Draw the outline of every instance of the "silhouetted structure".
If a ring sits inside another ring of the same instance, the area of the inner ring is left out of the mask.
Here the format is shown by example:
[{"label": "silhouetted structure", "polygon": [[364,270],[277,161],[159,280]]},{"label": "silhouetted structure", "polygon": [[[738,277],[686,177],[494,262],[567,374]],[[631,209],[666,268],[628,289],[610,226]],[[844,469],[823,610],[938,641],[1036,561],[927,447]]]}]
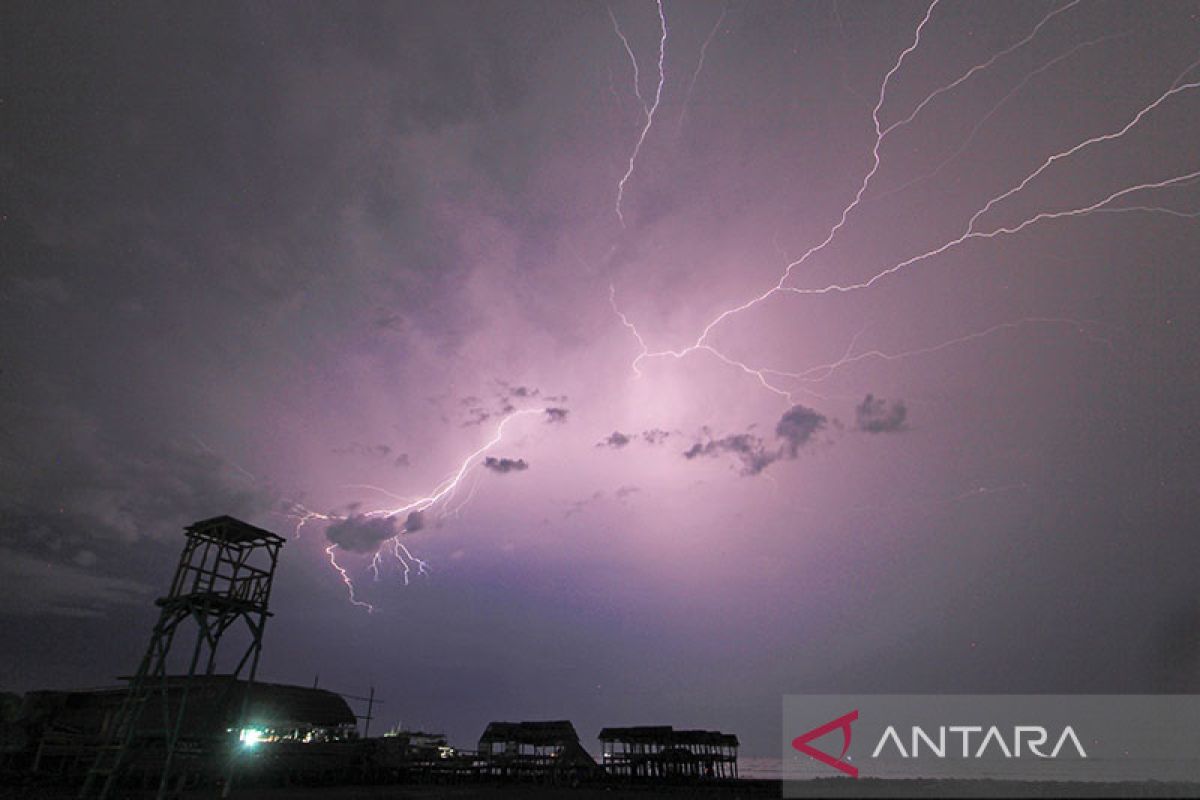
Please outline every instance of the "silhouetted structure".
[{"label": "silhouetted structure", "polygon": [[[352,740],[357,736],[355,716],[341,695],[321,689],[264,683],[254,683],[252,698],[245,700],[251,685],[228,676],[168,677],[165,711],[162,707],[163,692],[154,692],[147,700],[144,712],[136,724],[135,739],[154,738],[164,716],[179,708],[185,693],[190,701],[182,710],[181,729],[187,731],[188,753],[176,755],[176,765],[197,776],[217,777],[231,741],[238,741],[249,757],[251,751],[280,743],[315,744]],[[41,779],[79,780],[95,761],[98,747],[113,738],[129,689],[114,688],[78,691],[39,691],[26,694],[20,716],[31,739],[29,770]],[[132,784],[161,779],[163,750],[139,750],[128,753],[122,765],[122,776]]]},{"label": "silhouetted structure", "polygon": [[[183,743],[188,750],[195,749],[190,729],[184,738],[183,724],[193,682],[185,679],[173,693],[173,678],[168,677],[168,662],[176,635],[194,625],[195,640],[184,677],[217,675],[219,644],[235,623],[245,622],[241,646],[223,654],[237,659],[228,677],[236,679],[245,673],[246,686],[241,699],[244,712],[257,669],[272,583],[283,537],[224,515],[195,523],[185,529],[186,542],[168,595],[156,601],[162,610],[142,661],[110,729],[108,742],[99,754],[81,790],[81,799],[96,790],[101,800],[107,797],[134,751],[156,750],[161,753],[162,770],[157,797],[165,797],[172,775],[172,761]],[[142,721],[150,700],[156,693],[159,698],[153,725]]]},{"label": "silhouetted structure", "polygon": [[592,777],[599,772],[595,762],[579,742],[578,734],[570,721],[493,722],[488,725],[478,743],[478,757],[483,765],[483,773],[508,778],[540,780],[557,783],[570,783]]},{"label": "silhouetted structure", "polygon": [[736,735],[704,730],[675,730],[669,726],[640,726],[620,728],[603,728],[599,735],[603,748],[603,767],[608,775],[636,779],[674,779],[737,778],[737,750],[740,745]]}]

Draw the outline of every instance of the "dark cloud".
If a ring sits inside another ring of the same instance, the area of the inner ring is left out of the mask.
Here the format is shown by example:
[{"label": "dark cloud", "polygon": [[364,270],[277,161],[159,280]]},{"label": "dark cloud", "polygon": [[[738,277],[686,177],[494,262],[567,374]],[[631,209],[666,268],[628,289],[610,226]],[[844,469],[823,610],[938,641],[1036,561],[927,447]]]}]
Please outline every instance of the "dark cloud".
[{"label": "dark cloud", "polygon": [[369,517],[359,514],[355,514],[332,524],[325,531],[326,538],[341,549],[357,553],[374,553],[382,542],[395,536],[401,532],[395,517]]},{"label": "dark cloud", "polygon": [[393,461],[394,467],[406,467],[410,466],[410,459],[408,453],[402,453]]},{"label": "dark cloud", "polygon": [[540,390],[536,388],[523,385],[514,385],[507,381],[503,380],[497,380],[496,383],[500,388],[499,397],[504,400],[508,400],[515,399],[519,400],[536,398],[541,394]]},{"label": "dark cloud", "polygon": [[653,429],[636,434],[626,434],[619,431],[615,431],[596,445],[598,447],[608,447],[619,449],[624,447],[636,439],[639,439],[649,445],[660,445],[670,436],[670,432],[660,429]]},{"label": "dark cloud", "polygon": [[421,530],[425,527],[425,518],[423,512],[419,511],[412,511],[407,516],[403,528],[403,533],[414,533]]},{"label": "dark cloud", "polygon": [[726,453],[734,454],[742,463],[742,475],[757,475],[780,457],[780,450],[767,450],[762,439],[749,433],[743,433],[726,436],[719,439],[710,439],[704,443],[697,443],[682,454],[689,460],[701,457],[713,457]]},{"label": "dark cloud", "polygon": [[[462,425],[467,427],[480,425],[495,417],[504,417],[519,409],[529,407],[527,402],[543,396],[540,389],[522,384],[515,385],[505,380],[498,379],[493,382],[496,388],[490,401],[474,395],[465,396],[458,401],[465,409],[465,419]],[[570,412],[564,405],[567,399],[566,395],[546,396],[544,401],[555,404],[544,408],[547,423],[560,423],[565,422]]]},{"label": "dark cloud", "polygon": [[826,418],[814,410],[796,404],[784,414],[776,425],[775,432],[777,438],[783,441],[783,450],[787,457],[795,458],[802,447],[807,444],[816,433],[823,428],[826,422]]},{"label": "dark cloud", "polygon": [[528,469],[528,464],[524,459],[498,458],[489,456],[483,461],[483,466],[488,469],[501,474],[505,474],[516,471],[523,471]]},{"label": "dark cloud", "polygon": [[895,401],[889,406],[882,398],[875,398],[872,394],[868,394],[860,405],[856,407],[856,425],[858,430],[870,433],[882,433],[902,431],[906,429],[907,408],[902,401]]},{"label": "dark cloud", "polygon": [[492,417],[492,413],[481,407],[472,407],[468,409],[467,418],[463,423],[463,427],[467,427],[471,426],[480,425]]},{"label": "dark cloud", "polygon": [[618,431],[615,431],[604,439],[597,443],[596,447],[610,447],[615,449],[619,449],[625,447],[631,441],[631,437]]},{"label": "dark cloud", "polygon": [[631,485],[621,485],[614,493],[617,497],[622,499],[636,493],[642,491],[639,487]]},{"label": "dark cloud", "polygon": [[79,551],[68,561],[54,562],[0,545],[0,617],[48,616],[97,619],[107,616],[116,607],[147,606],[153,596],[154,586],[126,578],[96,574],[90,568],[96,562],[87,550]]},{"label": "dark cloud", "polygon": [[826,423],[826,418],[814,410],[796,405],[783,414],[775,428],[775,434],[780,443],[771,447],[761,438],[749,432],[730,435],[693,444],[683,455],[688,460],[704,457],[714,457],[724,454],[732,454],[742,463],[742,475],[758,475],[776,461],[783,459],[790,460],[796,458],[799,452]]},{"label": "dark cloud", "polygon": [[642,432],[641,437],[647,444],[658,445],[664,442],[670,435],[668,431],[660,429],[653,429]]}]

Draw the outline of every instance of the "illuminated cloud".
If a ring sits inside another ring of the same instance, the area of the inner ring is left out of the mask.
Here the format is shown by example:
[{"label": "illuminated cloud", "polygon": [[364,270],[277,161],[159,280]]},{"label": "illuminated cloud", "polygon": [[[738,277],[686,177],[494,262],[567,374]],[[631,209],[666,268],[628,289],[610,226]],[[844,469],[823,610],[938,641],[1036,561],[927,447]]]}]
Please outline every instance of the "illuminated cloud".
[{"label": "illuminated cloud", "polygon": [[425,516],[423,512],[419,511],[412,511],[406,517],[403,529],[404,533],[414,533],[421,530],[425,527]]},{"label": "illuminated cloud", "polygon": [[326,528],[325,535],[328,541],[347,551],[358,553],[372,553],[378,550],[380,544],[402,532],[394,517],[368,517],[359,513],[333,523]]}]

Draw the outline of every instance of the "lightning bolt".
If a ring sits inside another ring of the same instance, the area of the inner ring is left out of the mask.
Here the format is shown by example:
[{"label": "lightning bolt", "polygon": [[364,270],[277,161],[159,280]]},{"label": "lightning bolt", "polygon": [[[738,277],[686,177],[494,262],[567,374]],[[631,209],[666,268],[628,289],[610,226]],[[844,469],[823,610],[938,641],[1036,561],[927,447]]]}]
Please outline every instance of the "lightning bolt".
[{"label": "lightning bolt", "polygon": [[403,579],[405,587],[409,585],[410,565],[409,561],[415,564],[418,571],[418,575],[426,575],[429,571],[428,563],[413,555],[403,543],[397,537],[392,539],[393,547],[393,553],[403,570]]},{"label": "lightning bolt", "polygon": [[1085,49],[1130,36],[1129,30],[1119,33],[1099,37],[1076,45],[1069,50],[1055,57],[1029,73],[1015,86],[990,108],[986,114],[978,120],[956,150],[929,172],[913,179],[892,190],[877,195],[874,200],[881,200],[904,191],[921,182],[935,177],[964,153],[979,132],[992,117],[1035,78],[1079,52]]},{"label": "lightning bolt", "polygon": [[977,73],[987,69],[1001,58],[1015,51],[1032,41],[1038,33],[1051,19],[1079,4],[1082,0],[1072,0],[1065,5],[1048,13],[1024,38],[995,54],[987,60],[970,68],[957,79],[937,89],[925,97],[908,116],[892,124],[879,134],[880,138],[886,137],[891,132],[912,122],[924,108],[940,95],[952,90],[968,80]]},{"label": "lightning bolt", "polygon": [[357,599],[354,585],[349,576],[345,568],[339,565],[334,554],[337,545],[332,544],[324,549],[332,566],[340,575],[342,581],[347,588],[349,596],[349,602],[353,605],[367,609],[368,613],[373,613],[376,609],[372,604]]},{"label": "lightning bolt", "polygon": [[968,233],[973,232],[977,221],[999,203],[1023,189],[1055,163],[1091,146],[1122,137],[1148,114],[1155,110],[1170,98],[1183,92],[1200,87],[1200,82],[1188,82],[1171,88],[1151,103],[1140,110],[1119,130],[1087,139],[1064,151],[1051,155],[1042,164],[1019,183],[1005,192],[991,199],[972,216],[968,224]]},{"label": "lightning bolt", "polygon": [[836,292],[843,293],[868,289],[884,278],[920,262],[944,253],[968,241],[980,239],[991,239],[1016,234],[1037,223],[1071,217],[1085,216],[1100,210],[1116,199],[1137,192],[1185,184],[1200,177],[1200,170],[1160,181],[1134,185],[1114,192],[1098,202],[1078,208],[1055,212],[1040,212],[1012,227],[1001,227],[989,232],[982,232],[970,230],[938,247],[896,263],[879,272],[866,281],[847,284],[833,284],[825,287],[812,289],[785,287],[779,291],[808,295],[818,295]]},{"label": "lightning bolt", "polygon": [[[401,501],[402,505],[365,512],[362,517],[391,519],[414,512],[424,512],[445,500],[452,498],[470,469],[477,464],[483,455],[502,441],[506,427],[515,419],[525,416],[547,413],[545,408],[526,408],[511,412],[500,421],[493,436],[487,441],[463,458],[457,469],[440,482],[426,495],[414,500]],[[415,565],[418,575],[427,575],[430,570],[427,562],[415,556],[399,538],[408,531],[404,529],[381,542],[367,568],[378,581],[383,549],[387,546],[402,570],[404,585],[409,585],[411,571]],[[350,603],[372,613],[377,610],[376,606],[357,598],[354,584],[348,572],[336,559],[337,544],[331,544],[325,549],[329,562],[347,588]],[[296,503],[286,515],[297,521],[295,531],[297,535],[305,524],[312,520],[333,521],[346,520],[347,516],[315,512]],[[354,485],[378,491],[399,500],[399,495],[379,487],[367,485]],[[462,503],[454,511],[461,511]]]},{"label": "lightning bolt", "polygon": [[1157,213],[1187,219],[1193,219],[1200,218],[1200,211],[1188,212],[1165,207],[1153,206],[1122,206],[1124,207],[1098,209],[1096,213],[1128,213],[1132,212],[1151,213]]},{"label": "lightning bolt", "polygon": [[632,364],[634,373],[640,375],[640,363],[647,358],[682,358],[694,352],[707,352],[755,377],[770,391],[790,399],[790,393],[767,380],[767,373],[782,374],[751,367],[716,350],[708,341],[714,329],[724,321],[780,293],[815,295],[866,289],[888,276],[975,239],[989,239],[1016,234],[1033,224],[1066,217],[1083,216],[1103,209],[1115,200],[1136,192],[1178,185],[1194,180],[1199,173],[1190,173],[1161,181],[1143,183],[1123,188],[1090,205],[1063,211],[1038,213],[1014,226],[983,232],[975,229],[979,219],[1000,203],[1021,191],[1054,164],[1089,147],[1122,137],[1145,117],[1172,97],[1200,86],[1200,82],[1180,82],[1197,64],[1192,64],[1180,74],[1171,88],[1136,113],[1125,125],[1114,131],[1088,138],[1067,149],[1052,155],[1013,187],[991,198],[972,215],[961,235],[925,252],[893,264],[865,281],[848,284],[833,284],[819,288],[802,288],[786,286],[793,271],[833,241],[853,210],[860,204],[866,190],[881,165],[880,148],[886,135],[911,121],[937,95],[960,84],[976,72],[1030,40],[1050,19],[1076,5],[1071,3],[1050,13],[1022,40],[928,95],[909,116],[885,128],[881,124],[879,114],[885,102],[889,83],[909,55],[919,46],[922,32],[939,1],[933,0],[917,27],[911,44],[901,52],[891,69],[885,74],[872,115],[876,136],[872,151],[872,162],[851,202],[846,206],[824,239],[787,265],[775,286],[743,303],[723,311],[708,323],[693,343],[682,348],[651,351],[632,321],[615,306],[615,291],[610,291],[610,299],[624,326],[632,332],[641,347]]},{"label": "lightning bolt", "polygon": [[626,171],[618,182],[615,205],[616,214],[622,227],[626,226],[622,208],[622,204],[626,185],[634,172],[636,160],[653,124],[654,116],[660,105],[665,79],[664,65],[667,34],[666,20],[662,0],[656,0],[661,32],[659,43],[657,67],[658,73],[658,81],[653,103],[648,105],[642,97],[637,86],[638,81],[637,62],[626,38],[621,32],[615,16],[609,8],[609,14],[613,21],[614,27],[634,65],[635,90],[644,110],[644,123],[633,149],[629,157]]},{"label": "lightning bolt", "polygon": [[649,107],[642,96],[640,89],[640,74],[638,61],[627,38],[620,27],[619,23],[610,6],[607,10],[612,23],[613,28],[631,62],[633,71],[633,85],[634,93],[644,113],[649,112]]},{"label": "lightning bolt", "polygon": [[[857,344],[866,329],[857,332],[839,359],[792,372],[752,366],[721,351],[711,340],[721,324],[778,294],[819,295],[866,290],[891,276],[971,242],[1013,236],[1036,224],[1099,213],[1161,213],[1190,220],[1200,215],[1156,205],[1113,205],[1133,194],[1184,185],[1200,179],[1200,171],[1125,186],[1092,203],[1061,210],[1040,210],[1015,223],[986,230],[981,222],[1013,196],[1021,193],[1055,165],[1086,149],[1122,138],[1152,112],[1177,96],[1200,87],[1200,81],[1185,82],[1195,63],[1179,74],[1172,86],[1115,129],[1083,140],[1048,157],[1009,188],[992,196],[972,213],[960,234],[920,253],[890,264],[863,281],[812,287],[792,286],[795,270],[832,245],[866,197],[881,168],[883,143],[893,134],[915,121],[928,106],[1034,40],[1050,21],[1076,7],[1082,0],[1071,0],[1045,14],[1023,37],[925,95],[907,114],[886,125],[882,118],[892,84],[912,53],[918,49],[940,0],[931,0],[911,37],[883,76],[871,114],[874,133],[869,164],[849,202],[841,210],[823,238],[792,261],[788,259],[775,285],[741,303],[724,309],[711,319],[693,342],[680,348],[652,350],[634,322],[618,305],[616,287],[610,283],[609,302],[615,315],[639,346],[631,368],[639,378],[644,360],[670,357],[680,359],[697,352],[743,372],[790,406],[798,393],[825,399],[806,385],[819,384],[850,365],[869,360],[895,361],[932,354],[1023,326],[1040,325],[1074,326],[1088,338],[1111,347],[1109,342],[1090,333],[1088,323],[1064,317],[1032,317],[1004,322],[932,345],[895,352],[874,349],[858,352]],[[546,412],[542,407],[516,410],[503,418],[489,440],[463,458],[459,466],[424,495],[412,500],[375,485],[354,485],[383,495],[399,504],[366,512],[363,517],[390,519],[439,507],[443,516],[457,514],[473,497],[477,480],[454,509],[448,508],[469,472],[490,449],[502,442],[506,426],[516,417]],[[634,93],[642,113],[638,133],[616,189],[614,208],[622,229],[626,224],[622,203],[661,104],[665,83],[665,51],[668,32],[663,0],[655,0],[660,30],[657,61],[658,79],[652,101],[643,94],[638,60],[611,7],[608,11],[612,27],[632,65]],[[903,185],[896,192],[937,173],[961,155],[992,116],[1033,79],[1083,49],[1129,34],[1121,33],[1083,42],[1029,73],[978,121],[956,151],[929,174]],[[413,555],[400,538],[405,529],[380,543],[367,568],[377,581],[387,553],[396,560],[407,586],[412,572],[429,574],[428,563]],[[707,50],[729,11],[725,8],[705,39],[685,93],[678,123],[682,130],[688,103],[703,69]],[[330,563],[347,588],[350,603],[373,613],[377,607],[356,597],[354,582],[336,557],[337,544],[324,548]],[[296,520],[296,536],[310,520],[337,521],[347,517],[314,512],[296,504],[289,515]],[[958,498],[1027,488],[1024,483],[991,488],[980,486]],[[872,202],[893,193],[873,196]],[[781,385],[781,380],[803,385]]]},{"label": "lightning bolt", "polygon": [[[633,366],[635,373],[642,359],[668,357],[681,358],[697,350],[704,348],[708,337],[714,328],[729,317],[744,311],[782,291],[793,270],[830,244],[847,221],[849,215],[859,204],[871,180],[878,170],[881,162],[880,149],[885,134],[879,116],[887,96],[887,89],[891,80],[909,55],[919,46],[922,32],[939,0],[933,0],[915,31],[912,43],[901,52],[893,65],[884,76],[872,115],[876,137],[872,150],[872,165],[864,177],[853,199],[842,211],[839,219],[820,243],[811,247],[799,258],[788,264],[776,285],[754,298],[738,306],[723,311],[706,326],[698,338],[692,345],[676,350],[649,351],[644,345],[644,341],[633,325],[622,315],[624,324],[633,329],[636,336],[643,344],[643,350],[635,359]],[[760,381],[765,382],[765,378],[759,374]]]},{"label": "lightning bolt", "polygon": [[1111,341],[1090,334],[1087,329],[1088,322],[1070,318],[1048,317],[1031,317],[1018,320],[1001,322],[984,329],[947,340],[937,344],[893,353],[888,353],[875,349],[853,354],[853,342],[842,357],[835,361],[810,367],[800,372],[786,372],[764,368],[766,373],[797,380],[817,383],[825,381],[842,368],[866,360],[896,361],[935,353],[990,336],[998,332],[1033,325],[1050,325],[1074,327],[1089,340],[1105,345],[1111,350]]},{"label": "lightning bolt", "polygon": [[700,48],[698,62],[689,82],[681,108],[677,127],[682,130],[687,109],[697,82],[704,66],[707,50],[728,13],[729,7],[725,6]]}]

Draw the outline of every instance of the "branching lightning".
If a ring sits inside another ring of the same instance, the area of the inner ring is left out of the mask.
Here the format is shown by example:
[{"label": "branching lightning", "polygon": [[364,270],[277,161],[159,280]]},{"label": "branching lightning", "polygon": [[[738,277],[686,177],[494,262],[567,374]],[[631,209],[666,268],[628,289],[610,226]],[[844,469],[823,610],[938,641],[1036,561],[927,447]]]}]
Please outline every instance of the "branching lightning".
[{"label": "branching lightning", "polygon": [[880,138],[885,137],[891,132],[912,122],[928,104],[942,94],[952,90],[965,82],[977,73],[989,68],[1001,58],[1015,51],[1032,41],[1043,27],[1053,18],[1079,4],[1082,0],[1073,0],[1065,5],[1048,13],[1037,24],[1024,38],[997,53],[985,61],[970,68],[957,79],[937,89],[925,97],[908,116],[892,124],[882,131]]},{"label": "branching lightning", "polygon": [[634,65],[635,91],[644,111],[644,122],[634,147],[629,157],[626,171],[618,182],[615,205],[615,210],[622,227],[626,226],[622,206],[626,184],[633,174],[637,157],[653,124],[655,114],[660,106],[665,80],[664,62],[667,36],[666,18],[661,0],[656,0],[661,32],[659,42],[657,67],[658,73],[658,81],[653,103],[649,104],[642,98],[638,84],[637,62],[627,39],[621,31],[610,8],[609,13],[612,19],[614,27]]},{"label": "branching lightning", "polygon": [[351,580],[346,570],[337,561],[334,552],[337,546],[332,544],[324,549],[332,566],[339,574],[348,591],[349,602],[353,605],[367,609],[368,613],[372,613],[376,610],[374,606],[368,602],[357,599],[354,584]]},{"label": "branching lightning", "polygon": [[[738,306],[723,311],[707,325],[693,344],[678,350],[649,351],[633,324],[622,316],[622,321],[628,327],[633,328],[636,336],[643,345],[643,352],[639,353],[632,365],[636,373],[642,359],[668,357],[681,358],[697,350],[704,349],[708,337],[714,328],[729,317],[742,312],[769,298],[783,289],[793,270],[830,244],[845,224],[850,214],[859,204],[871,180],[881,164],[880,149],[884,137],[884,133],[879,116],[886,99],[888,85],[907,57],[919,46],[922,32],[939,0],[933,0],[916,29],[912,43],[901,52],[894,64],[884,77],[872,116],[876,135],[872,151],[872,165],[864,177],[853,199],[842,211],[839,219],[821,242],[808,249],[801,257],[788,264],[776,285],[754,298]],[[765,378],[760,375],[759,379],[766,384]],[[743,368],[752,371],[748,366]]]},{"label": "branching lightning", "polygon": [[[937,351],[1025,323],[1058,321],[1032,318],[1005,323],[919,350],[888,354],[878,350],[852,355],[850,351],[839,361],[793,372],[752,367],[719,351],[709,340],[714,330],[725,321],[779,294],[818,295],[865,290],[887,277],[974,240],[1012,236],[1038,223],[1101,212],[1155,211],[1181,217],[1192,217],[1189,213],[1156,206],[1111,206],[1114,201],[1132,194],[1186,184],[1200,177],[1200,171],[1123,187],[1094,203],[1064,210],[1039,212],[1015,224],[984,231],[977,228],[981,218],[1012,196],[1022,191],[1053,165],[1091,146],[1122,138],[1143,119],[1173,97],[1200,87],[1200,81],[1184,82],[1184,77],[1198,65],[1193,64],[1183,71],[1168,90],[1138,111],[1127,123],[1113,131],[1091,137],[1049,157],[1012,187],[990,198],[971,215],[962,234],[917,255],[897,261],[864,281],[811,288],[788,286],[794,270],[831,244],[859,204],[881,165],[881,148],[888,135],[913,121],[932,101],[994,64],[1004,56],[1029,43],[1049,21],[1079,4],[1079,0],[1074,0],[1046,14],[1025,37],[925,96],[908,115],[885,127],[879,119],[891,81],[904,64],[906,57],[920,46],[922,34],[940,0],[932,0],[916,29],[911,41],[884,76],[872,114],[875,136],[871,152],[871,163],[851,201],[844,208],[824,238],[786,266],[776,284],[765,291],[716,315],[690,345],[675,349],[651,350],[635,324],[616,304],[615,287],[610,286],[610,303],[621,322],[635,338],[640,348],[631,365],[635,374],[640,376],[642,360],[668,357],[679,359],[701,351],[756,378],[764,388],[791,402],[793,393],[771,381],[769,376],[814,382],[813,375],[827,376],[844,365],[869,358],[893,360]],[[1083,43],[1030,73],[979,122],[968,137],[968,141],[993,113],[1033,77],[1081,49],[1117,37],[1111,36]]]},{"label": "branching lightning", "polygon": [[[1093,332],[1094,323],[1061,316],[1030,317],[1002,322],[933,344],[905,350],[857,349],[866,327],[858,332],[837,359],[793,371],[751,365],[724,352],[713,342],[715,331],[725,322],[776,296],[817,296],[868,290],[893,276],[972,242],[1015,236],[1035,225],[1098,213],[1157,213],[1194,220],[1200,214],[1151,204],[1119,205],[1117,201],[1142,193],[1185,185],[1200,179],[1200,170],[1119,187],[1097,200],[1066,208],[1045,207],[1015,222],[988,228],[982,222],[1008,200],[1022,193],[1050,169],[1086,149],[1121,139],[1152,113],[1175,98],[1200,87],[1200,80],[1184,80],[1197,65],[1192,63],[1168,89],[1112,130],[1086,138],[1046,158],[1014,184],[995,194],[969,213],[961,232],[917,254],[894,260],[866,279],[809,287],[794,285],[797,269],[832,246],[868,195],[882,167],[884,145],[893,134],[914,122],[928,107],[1032,41],[1053,20],[1079,6],[1082,0],[1071,0],[1049,11],[1022,37],[926,95],[907,112],[886,125],[883,119],[892,86],[921,41],[941,0],[931,0],[907,43],[883,75],[870,115],[874,134],[867,166],[850,199],[835,216],[825,235],[797,258],[788,260],[774,285],[718,312],[689,345],[672,349],[652,349],[632,319],[618,306],[616,285],[609,285],[609,304],[620,322],[636,342],[638,350],[630,366],[640,378],[644,361],[702,353],[743,372],[791,407],[799,394],[828,399],[813,388],[852,365],[868,361],[892,362],[934,354],[1021,327],[1041,325],[1073,328],[1088,339],[1111,348],[1111,343]],[[374,491],[398,504],[362,513],[369,519],[407,519],[406,515],[436,508],[444,516],[458,514],[473,496],[478,482],[468,485],[465,499],[457,494],[469,472],[503,439],[506,427],[514,418],[547,412],[543,407],[515,410],[502,418],[491,438],[464,457],[457,467],[423,496],[412,499],[375,485],[357,484],[350,487]],[[655,0],[658,16],[657,84],[652,97],[642,91],[639,61],[614,12],[607,9],[613,29],[632,66],[634,95],[642,112],[637,135],[616,188],[614,209],[622,228],[626,227],[623,200],[661,106],[666,82],[665,60],[668,29],[663,0]],[[1121,33],[1082,42],[1031,71],[980,118],[955,151],[930,172],[884,194],[870,197],[872,203],[939,173],[946,165],[959,158],[990,119],[1032,80],[1078,52],[1129,34]],[[366,568],[379,581],[384,561],[392,557],[408,586],[411,574],[428,575],[428,563],[414,555],[400,538],[409,531],[402,529],[380,543]],[[704,40],[679,110],[680,128],[704,65],[707,51],[727,16],[726,6]],[[324,548],[330,564],[346,587],[350,604],[374,612],[377,607],[359,597],[349,571],[338,560],[337,543]],[[317,513],[297,504],[288,515],[296,521],[296,534],[310,521],[337,522],[348,519],[345,515]],[[1023,482],[993,487],[979,486],[956,499],[1028,488]]]},{"label": "branching lightning", "polygon": [[842,368],[866,360],[897,361],[934,353],[988,337],[998,332],[1033,325],[1071,326],[1089,340],[1103,345],[1111,350],[1112,346],[1110,341],[1092,334],[1088,328],[1090,322],[1066,318],[1030,317],[1023,319],[998,323],[985,329],[960,336],[932,345],[898,352],[888,353],[875,349],[853,354],[853,342],[844,355],[836,361],[811,367],[799,372],[786,372],[764,368],[766,373],[805,382],[816,383],[824,382]]},{"label": "branching lightning", "polygon": [[1080,43],[1063,53],[1056,56],[1029,73],[986,112],[974,125],[955,151],[930,171],[914,178],[896,188],[878,195],[873,199],[880,200],[902,192],[921,182],[935,177],[964,153],[978,134],[995,114],[1017,95],[1036,77],[1083,50],[1129,36],[1129,31],[1100,37]]},{"label": "branching lightning", "polygon": [[[511,412],[500,421],[493,436],[463,459],[456,470],[436,485],[430,493],[414,500],[402,501],[402,505],[365,512],[361,517],[370,518],[395,519],[416,512],[424,512],[443,502],[451,499],[472,467],[476,465],[487,452],[502,441],[506,427],[514,418],[546,413],[546,408],[526,408]],[[380,543],[367,567],[375,579],[379,580],[382,555],[385,549],[393,556],[402,571],[404,584],[409,585],[411,571],[415,568],[418,575],[427,575],[430,571],[428,563],[414,555],[401,540],[401,535],[410,532],[403,528],[399,532]],[[338,548],[337,544],[330,544],[325,549],[329,562],[345,584],[351,604],[363,608],[372,613],[377,610],[375,606],[357,597],[354,584],[347,569],[338,562],[335,553]],[[310,521],[338,522],[348,518],[344,515],[315,512],[295,503],[285,515],[296,521],[295,535]],[[398,499],[398,495],[375,486],[359,485]],[[462,503],[450,513],[461,512]]]},{"label": "branching lightning", "polygon": [[[977,221],[997,204],[1010,197],[1023,189],[1055,163],[1093,145],[1117,139],[1123,136],[1147,115],[1159,107],[1170,98],[1183,92],[1200,88],[1200,82],[1189,82],[1172,87],[1153,102],[1143,108],[1127,123],[1117,131],[1089,138],[1068,149],[1048,157],[1041,165],[1015,186],[991,199],[971,217],[967,229],[968,233],[974,232]],[[1157,188],[1148,184],[1145,188]],[[1169,185],[1165,183],[1159,185]]]}]

